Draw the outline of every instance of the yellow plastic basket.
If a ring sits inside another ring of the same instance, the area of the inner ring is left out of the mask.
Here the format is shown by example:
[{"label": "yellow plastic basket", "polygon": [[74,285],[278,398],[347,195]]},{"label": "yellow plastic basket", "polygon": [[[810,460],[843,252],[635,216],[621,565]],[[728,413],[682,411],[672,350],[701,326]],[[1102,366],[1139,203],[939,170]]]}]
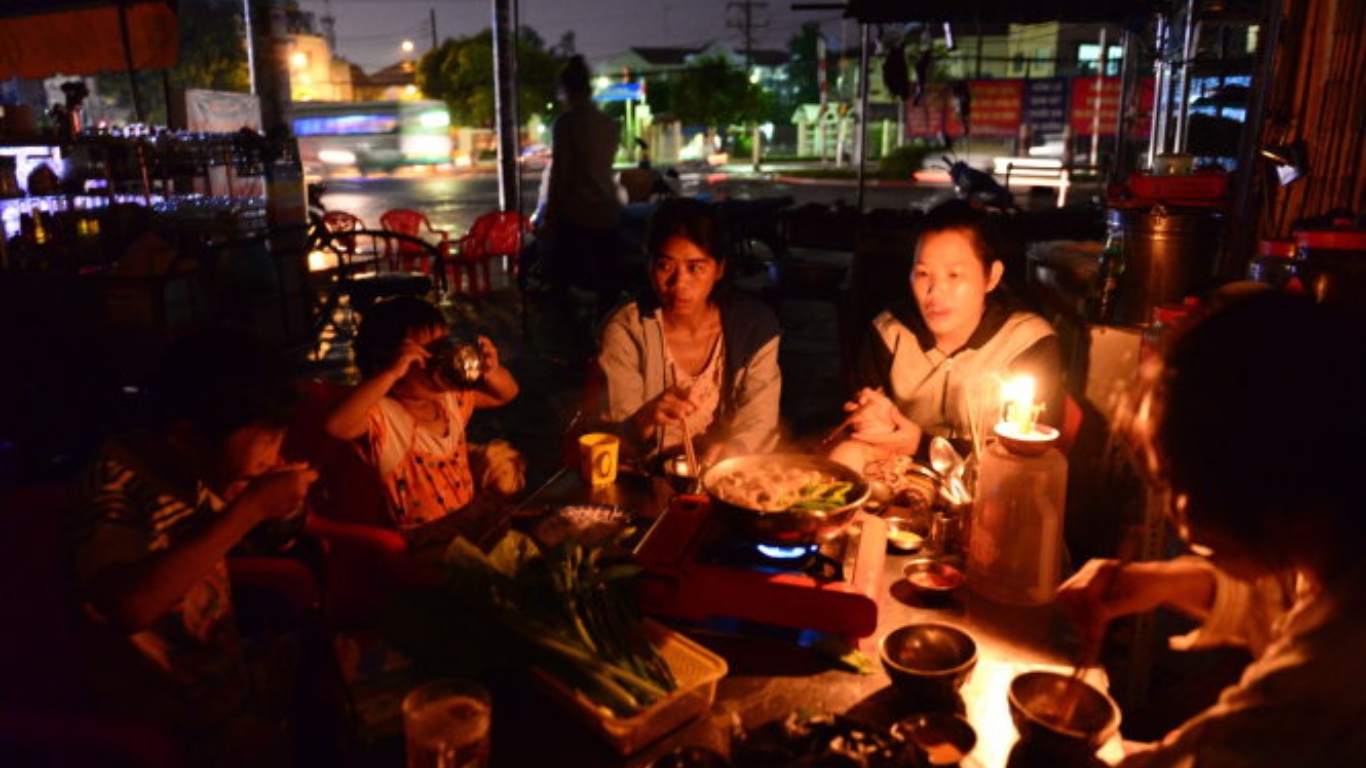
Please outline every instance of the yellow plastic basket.
[{"label": "yellow plastic basket", "polygon": [[551,698],[567,706],[573,715],[606,741],[621,755],[629,755],[680,727],[708,710],[714,699],[718,681],[728,673],[728,667],[725,660],[686,637],[655,622],[647,621],[646,628],[661,655],[672,671],[679,685],[676,691],[630,717],[616,717],[610,711],[593,704],[584,696],[568,687],[558,679],[539,669],[533,669],[532,674]]}]

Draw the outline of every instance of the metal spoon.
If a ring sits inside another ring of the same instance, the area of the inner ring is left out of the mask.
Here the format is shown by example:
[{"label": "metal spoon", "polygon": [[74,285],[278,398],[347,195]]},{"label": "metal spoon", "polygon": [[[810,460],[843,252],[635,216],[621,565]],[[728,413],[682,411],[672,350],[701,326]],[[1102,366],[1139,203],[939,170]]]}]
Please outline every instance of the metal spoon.
[{"label": "metal spoon", "polygon": [[929,456],[932,468],[943,478],[947,479],[951,474],[955,466],[963,462],[949,441],[941,436],[933,436],[929,448]]}]

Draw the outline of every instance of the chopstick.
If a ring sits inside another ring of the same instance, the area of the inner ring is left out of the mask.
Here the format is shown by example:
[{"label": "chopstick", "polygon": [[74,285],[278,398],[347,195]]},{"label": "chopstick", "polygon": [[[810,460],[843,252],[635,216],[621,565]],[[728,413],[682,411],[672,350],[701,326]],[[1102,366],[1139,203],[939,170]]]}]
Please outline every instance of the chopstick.
[{"label": "chopstick", "polygon": [[690,471],[695,477],[700,475],[700,467],[697,462],[695,451],[690,428],[685,418],[681,421],[683,442],[684,448]]},{"label": "chopstick", "polygon": [[[700,476],[700,467],[697,462],[690,428],[685,415],[680,421],[683,445],[690,470],[695,476]],[[676,366],[670,360],[669,367],[676,388],[678,385],[679,378]]]},{"label": "chopstick", "polygon": [[829,444],[851,426],[852,420],[852,415],[844,420],[827,434],[818,444],[822,446]]},{"label": "chopstick", "polygon": [[[1070,722],[1073,716],[1081,695],[1083,679],[1086,669],[1098,663],[1103,639],[1103,635],[1093,641],[1085,640],[1062,701],[1058,711],[1064,722]],[[1118,546],[1116,554],[1116,565],[1110,572],[1110,577],[1102,589],[1101,600],[1107,596],[1116,577],[1123,567],[1134,560],[1140,545],[1141,530],[1132,526]]]}]

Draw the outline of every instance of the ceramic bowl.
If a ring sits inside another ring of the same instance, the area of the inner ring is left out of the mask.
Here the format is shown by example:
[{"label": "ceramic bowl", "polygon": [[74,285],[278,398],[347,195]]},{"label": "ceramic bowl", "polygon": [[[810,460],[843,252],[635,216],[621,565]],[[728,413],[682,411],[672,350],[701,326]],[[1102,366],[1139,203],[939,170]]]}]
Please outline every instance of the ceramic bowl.
[{"label": "ceramic bowl", "polygon": [[954,564],[944,560],[926,557],[913,559],[903,567],[903,577],[919,594],[940,597],[945,596],[962,586],[966,579],[964,572]]},{"label": "ceramic bowl", "polygon": [[1037,670],[1022,673],[1013,679],[1008,690],[1009,712],[1023,743],[1035,750],[1059,754],[1090,754],[1117,732],[1120,721],[1120,711],[1113,699],[1101,690],[1074,676],[1052,671]]},{"label": "ceramic bowl", "polygon": [[977,663],[977,646],[972,637],[962,630],[947,624],[929,622],[905,625],[892,630],[879,641],[879,654],[882,664],[894,686],[905,694],[937,700],[955,695]]},{"label": "ceramic bowl", "polygon": [[943,766],[957,765],[970,753],[977,743],[977,735],[974,728],[962,715],[948,712],[926,712],[910,716],[893,725],[892,733],[914,748],[917,754],[916,765]]}]

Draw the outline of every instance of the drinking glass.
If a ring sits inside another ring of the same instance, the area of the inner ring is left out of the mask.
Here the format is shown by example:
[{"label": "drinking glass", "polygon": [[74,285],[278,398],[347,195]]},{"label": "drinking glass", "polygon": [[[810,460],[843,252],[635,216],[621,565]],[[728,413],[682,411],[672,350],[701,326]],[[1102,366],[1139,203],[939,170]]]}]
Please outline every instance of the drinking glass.
[{"label": "drinking glass", "polygon": [[474,681],[459,679],[441,679],[426,683],[412,690],[405,698],[402,705],[408,768],[487,768],[490,755],[491,699],[487,689]]}]

